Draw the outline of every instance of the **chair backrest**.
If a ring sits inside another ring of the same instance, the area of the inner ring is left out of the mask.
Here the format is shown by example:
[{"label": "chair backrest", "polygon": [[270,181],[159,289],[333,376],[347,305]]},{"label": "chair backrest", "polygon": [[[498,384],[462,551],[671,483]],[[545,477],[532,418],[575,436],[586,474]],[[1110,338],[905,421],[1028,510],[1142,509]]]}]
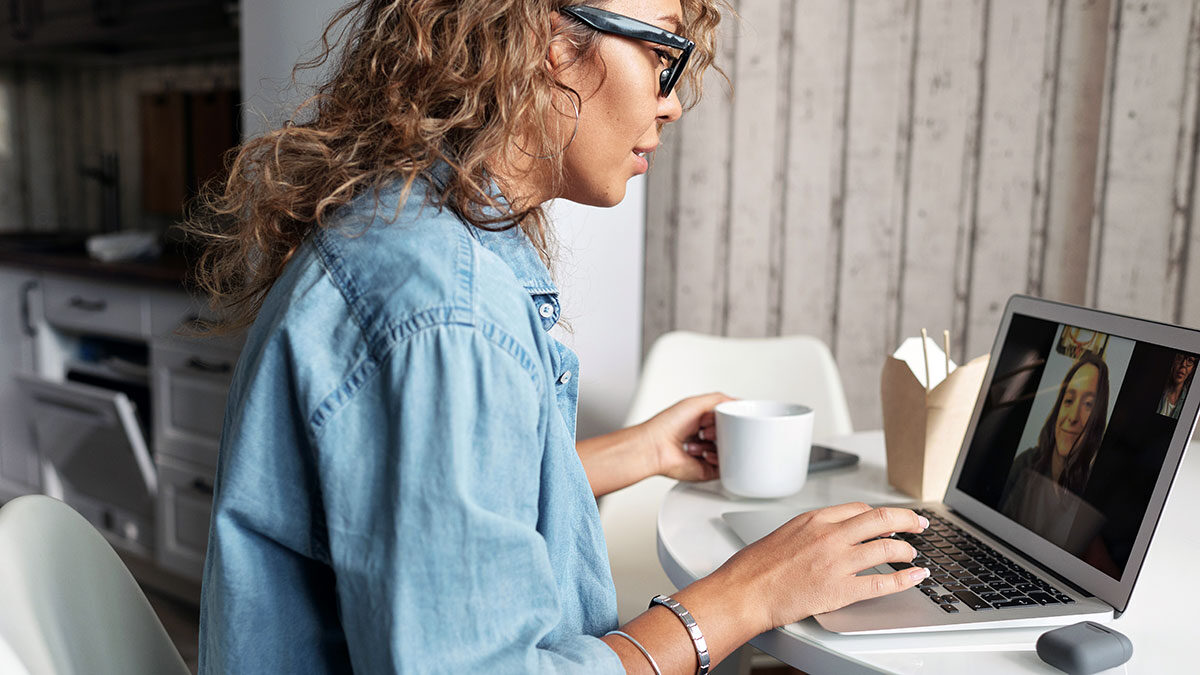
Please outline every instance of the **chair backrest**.
[{"label": "chair backrest", "polygon": [[186,674],[190,672],[132,575],[102,535],[68,505],[43,495],[19,497],[0,508],[0,638],[31,675],[116,674]]},{"label": "chair backrest", "polygon": [[641,422],[686,396],[718,390],[738,398],[778,399],[807,405],[815,409],[814,438],[819,439],[852,433],[850,415],[837,366],[827,346],[817,338],[803,335],[765,338],[733,338],[678,331],[664,334],[655,342],[646,358],[626,424]]}]

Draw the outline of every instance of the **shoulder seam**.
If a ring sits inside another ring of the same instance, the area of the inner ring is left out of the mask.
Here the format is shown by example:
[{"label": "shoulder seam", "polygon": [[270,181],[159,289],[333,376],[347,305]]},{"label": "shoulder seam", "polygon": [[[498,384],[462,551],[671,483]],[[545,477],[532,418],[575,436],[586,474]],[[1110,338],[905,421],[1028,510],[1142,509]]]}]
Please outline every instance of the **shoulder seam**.
[{"label": "shoulder seam", "polygon": [[334,281],[333,285],[341,296],[346,305],[349,313],[365,340],[367,336],[367,326],[357,301],[359,292],[351,275],[344,274],[341,265],[335,264],[334,255],[327,247],[322,237],[322,232],[317,232],[313,238],[318,260],[328,276]]},{"label": "shoulder seam", "polygon": [[[441,320],[434,319],[431,314],[453,314],[455,307],[444,307],[422,312],[391,328],[387,332],[390,339],[382,350],[359,363],[338,387],[321,401],[309,417],[309,426],[314,440],[320,437],[324,427],[337,413],[351,403],[355,395],[371,377],[379,371],[384,363],[401,345],[414,336],[423,332],[440,328],[465,327],[480,335],[486,342],[509,356],[526,372],[539,398],[545,395],[544,385],[539,377],[537,362],[516,338],[493,322],[487,321],[466,322],[453,320],[453,316],[446,316]],[[427,317],[422,322],[412,323],[419,317]]]}]

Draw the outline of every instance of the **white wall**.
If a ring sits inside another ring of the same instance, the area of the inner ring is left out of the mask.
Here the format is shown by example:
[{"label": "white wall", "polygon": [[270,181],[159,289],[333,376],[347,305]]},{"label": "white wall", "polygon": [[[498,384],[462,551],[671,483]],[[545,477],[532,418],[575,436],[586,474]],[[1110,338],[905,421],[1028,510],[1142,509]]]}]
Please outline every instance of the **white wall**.
[{"label": "white wall", "polygon": [[[633,392],[640,362],[645,214],[645,178],[633,180],[623,204],[611,209],[597,209],[564,202],[551,207],[560,245],[560,259],[554,274],[560,288],[563,313],[574,329],[571,334],[556,329],[555,335],[578,352],[581,362],[580,385],[579,436],[583,438],[617,428],[624,417]],[[289,89],[291,70],[298,59],[310,57],[329,16],[344,4],[339,0],[243,0],[241,4],[242,22],[242,92],[247,104],[243,111],[244,134],[247,138],[265,131],[263,114],[271,125],[278,126],[302,95]],[[302,76],[311,84],[317,76],[309,73]]]},{"label": "white wall", "polygon": [[585,438],[613,430],[621,425],[633,394],[640,365],[642,328],[643,264],[646,190],[644,176],[630,182],[625,200],[618,206],[607,209],[588,207],[564,201],[555,202],[551,211],[560,245],[559,261],[554,271],[563,313],[574,332],[566,333],[556,328],[553,334],[576,351],[580,359],[580,397],[577,437]]},{"label": "white wall", "polygon": [[[314,55],[323,29],[334,12],[345,3],[340,0],[241,0],[241,53],[243,106],[243,138],[259,135],[269,127],[263,125],[278,126],[301,100],[295,88],[291,88],[291,71],[296,62]],[[313,84],[321,75],[306,70],[300,75],[302,83]]]}]

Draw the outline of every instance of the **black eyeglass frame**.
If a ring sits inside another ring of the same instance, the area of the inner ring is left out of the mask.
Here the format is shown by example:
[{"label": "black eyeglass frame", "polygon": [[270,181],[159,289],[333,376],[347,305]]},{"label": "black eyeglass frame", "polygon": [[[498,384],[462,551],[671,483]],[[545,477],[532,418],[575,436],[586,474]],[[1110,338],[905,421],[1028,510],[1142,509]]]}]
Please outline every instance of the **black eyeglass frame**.
[{"label": "black eyeglass frame", "polygon": [[572,17],[595,30],[606,33],[650,42],[682,51],[660,75],[660,96],[665,98],[669,96],[683,72],[695,46],[693,41],[648,23],[620,14],[588,6],[571,6],[562,8],[561,12]]}]

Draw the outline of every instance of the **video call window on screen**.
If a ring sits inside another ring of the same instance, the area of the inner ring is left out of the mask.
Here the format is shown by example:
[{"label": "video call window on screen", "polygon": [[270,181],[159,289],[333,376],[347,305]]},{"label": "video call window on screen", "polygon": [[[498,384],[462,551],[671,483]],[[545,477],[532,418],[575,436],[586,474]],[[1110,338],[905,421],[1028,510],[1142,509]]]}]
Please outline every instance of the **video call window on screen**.
[{"label": "video call window on screen", "polygon": [[1014,315],[957,487],[1115,579],[1120,578],[1191,384],[1197,356],[1088,329]]},{"label": "video call window on screen", "polygon": [[1182,352],[1175,352],[1171,367],[1165,379],[1162,395],[1160,398],[1157,413],[1177,420],[1190,385],[1196,364],[1196,356]]}]

